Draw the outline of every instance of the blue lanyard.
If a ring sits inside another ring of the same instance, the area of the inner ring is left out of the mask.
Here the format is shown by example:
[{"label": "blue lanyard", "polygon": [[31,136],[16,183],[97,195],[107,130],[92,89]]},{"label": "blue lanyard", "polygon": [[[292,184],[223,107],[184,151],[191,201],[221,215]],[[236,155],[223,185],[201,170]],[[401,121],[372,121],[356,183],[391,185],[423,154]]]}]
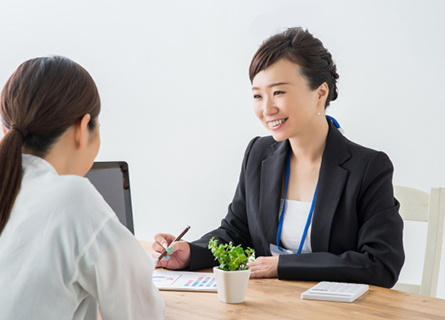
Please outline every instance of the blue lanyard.
[{"label": "blue lanyard", "polygon": [[[280,251],[284,251],[279,246],[282,230],[282,227],[284,219],[286,203],[287,192],[290,173],[290,162],[291,158],[292,150],[289,150],[289,153],[287,161],[285,179],[285,184],[284,197],[282,211],[279,223],[277,235],[277,247]],[[307,234],[308,229],[311,222],[312,217],[314,209],[317,191],[318,185],[318,181],[316,186],[308,217],[300,243],[300,245],[296,254],[300,254],[302,250]]]}]

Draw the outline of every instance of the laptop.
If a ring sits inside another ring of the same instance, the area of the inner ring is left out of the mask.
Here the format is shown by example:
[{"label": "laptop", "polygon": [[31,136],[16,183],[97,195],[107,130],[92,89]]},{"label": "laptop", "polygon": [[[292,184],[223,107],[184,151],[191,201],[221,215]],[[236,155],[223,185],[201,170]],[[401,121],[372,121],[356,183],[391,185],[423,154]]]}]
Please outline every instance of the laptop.
[{"label": "laptop", "polygon": [[116,161],[114,162],[95,162],[89,172],[85,175],[100,193],[116,214],[120,222],[130,230],[134,234],[133,218],[132,211],[130,188],[129,172],[127,163],[123,161]]}]

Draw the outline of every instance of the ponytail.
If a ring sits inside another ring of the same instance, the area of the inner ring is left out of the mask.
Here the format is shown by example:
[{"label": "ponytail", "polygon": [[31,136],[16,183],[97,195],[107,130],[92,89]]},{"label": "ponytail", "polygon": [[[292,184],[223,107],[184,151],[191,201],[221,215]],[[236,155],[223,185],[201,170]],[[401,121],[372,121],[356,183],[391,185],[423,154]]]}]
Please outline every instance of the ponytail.
[{"label": "ponytail", "polygon": [[0,235],[5,227],[10,215],[14,203],[21,186],[22,174],[22,149],[24,137],[22,132],[14,126],[3,138],[0,142]]}]

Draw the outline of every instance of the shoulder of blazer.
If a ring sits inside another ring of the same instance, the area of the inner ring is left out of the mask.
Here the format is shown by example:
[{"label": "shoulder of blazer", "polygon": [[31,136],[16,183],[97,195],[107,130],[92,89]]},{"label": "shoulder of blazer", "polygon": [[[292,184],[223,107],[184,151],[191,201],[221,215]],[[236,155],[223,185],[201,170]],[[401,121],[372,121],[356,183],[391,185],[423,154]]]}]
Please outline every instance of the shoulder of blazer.
[{"label": "shoulder of blazer", "polygon": [[253,139],[249,144],[247,151],[249,158],[261,159],[264,160],[272,156],[279,154],[283,152],[288,152],[289,144],[288,140],[279,142],[275,141],[272,136],[266,136],[264,137],[257,137]]},{"label": "shoulder of blazer", "polygon": [[323,159],[328,159],[338,165],[351,161],[365,165],[367,164],[372,157],[379,153],[384,153],[373,149],[365,147],[356,143],[351,141],[342,134],[330,123],[330,126],[325,148],[323,155]]}]

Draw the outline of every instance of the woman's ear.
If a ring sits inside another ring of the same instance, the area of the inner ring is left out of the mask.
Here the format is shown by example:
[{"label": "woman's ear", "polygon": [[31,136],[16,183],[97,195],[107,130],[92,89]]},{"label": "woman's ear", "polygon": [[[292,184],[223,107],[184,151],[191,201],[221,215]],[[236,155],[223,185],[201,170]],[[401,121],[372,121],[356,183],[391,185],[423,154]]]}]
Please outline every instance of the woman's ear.
[{"label": "woman's ear", "polygon": [[74,138],[75,136],[75,142],[77,149],[83,149],[87,144],[89,140],[89,129],[88,124],[91,119],[91,118],[90,114],[85,114],[82,118],[78,123],[76,123],[74,127],[75,131]]},{"label": "woman's ear", "polygon": [[325,104],[325,103],[329,93],[329,88],[326,82],[324,82],[319,86],[317,90],[319,104],[320,102],[324,108]]}]

